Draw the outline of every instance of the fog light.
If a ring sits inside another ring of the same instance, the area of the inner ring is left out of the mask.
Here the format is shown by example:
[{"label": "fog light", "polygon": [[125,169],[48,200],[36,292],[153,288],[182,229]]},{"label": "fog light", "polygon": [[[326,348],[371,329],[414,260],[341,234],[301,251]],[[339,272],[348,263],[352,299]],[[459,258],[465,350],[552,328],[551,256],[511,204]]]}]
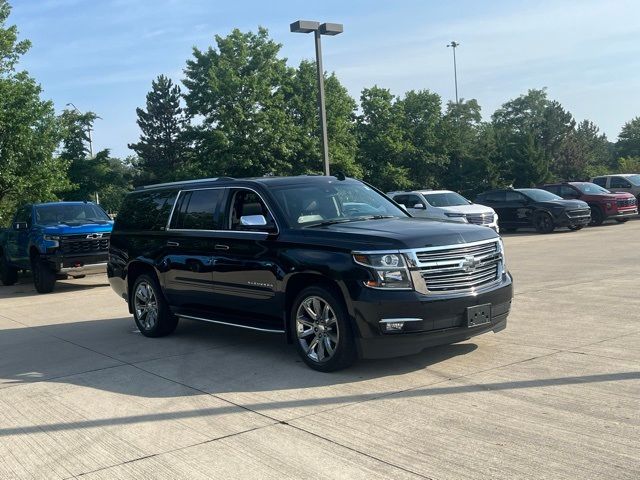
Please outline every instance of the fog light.
[{"label": "fog light", "polygon": [[385,330],[388,332],[393,332],[402,331],[404,327],[404,322],[387,322],[383,325],[385,325]]}]

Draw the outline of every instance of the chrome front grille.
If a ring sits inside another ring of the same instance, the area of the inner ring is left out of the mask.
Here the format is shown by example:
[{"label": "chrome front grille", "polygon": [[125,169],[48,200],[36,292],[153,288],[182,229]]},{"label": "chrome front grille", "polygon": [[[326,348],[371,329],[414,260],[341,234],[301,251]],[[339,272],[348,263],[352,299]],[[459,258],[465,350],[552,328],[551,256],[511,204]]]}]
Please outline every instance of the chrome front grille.
[{"label": "chrome front grille", "polygon": [[492,240],[456,246],[438,247],[422,250],[417,250],[413,252],[415,256],[414,263],[424,282],[428,293],[463,293],[470,292],[487,287],[500,281],[503,262],[503,254],[498,240]]},{"label": "chrome front grille", "polygon": [[583,209],[579,209],[571,210],[567,211],[567,215],[572,218],[575,218],[586,217],[590,216],[590,210],[589,208],[585,208]]},{"label": "chrome front grille", "polygon": [[466,218],[469,224],[484,225],[490,224],[493,222],[494,216],[492,213],[488,213],[484,214],[466,214]]}]

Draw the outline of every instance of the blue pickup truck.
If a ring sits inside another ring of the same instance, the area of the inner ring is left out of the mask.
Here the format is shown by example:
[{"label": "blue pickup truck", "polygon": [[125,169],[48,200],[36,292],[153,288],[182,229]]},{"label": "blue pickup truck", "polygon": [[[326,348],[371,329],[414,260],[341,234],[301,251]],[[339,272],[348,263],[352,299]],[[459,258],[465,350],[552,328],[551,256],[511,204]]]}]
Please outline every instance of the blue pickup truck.
[{"label": "blue pickup truck", "polygon": [[105,270],[108,257],[109,243],[113,223],[109,216],[98,205],[88,202],[54,202],[26,205],[18,210],[14,217],[10,228],[0,230],[0,281],[5,285],[11,285],[17,282],[19,270],[32,270],[35,288],[40,293],[50,293],[54,288],[56,280],[70,277],[79,278],[87,274]]}]

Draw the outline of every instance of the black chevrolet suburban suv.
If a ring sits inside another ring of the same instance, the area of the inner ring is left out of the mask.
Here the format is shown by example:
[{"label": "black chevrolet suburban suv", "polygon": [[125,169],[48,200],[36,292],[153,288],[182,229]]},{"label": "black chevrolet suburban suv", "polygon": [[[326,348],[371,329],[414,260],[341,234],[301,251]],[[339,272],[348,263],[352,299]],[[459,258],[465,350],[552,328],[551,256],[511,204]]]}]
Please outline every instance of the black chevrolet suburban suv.
[{"label": "black chevrolet suburban suv", "polygon": [[502,241],[493,230],[474,225],[411,218],[402,208],[372,186],[345,177],[303,176],[242,179],[219,178],[141,187],[127,196],[114,224],[107,270],[111,286],[127,303],[141,334],[153,338],[174,332],[179,318],[199,320],[285,335],[311,369],[330,371],[345,368],[359,358],[382,358],[416,353],[430,346],[458,342],[486,332],[504,330],[512,299],[512,280],[506,268]]}]

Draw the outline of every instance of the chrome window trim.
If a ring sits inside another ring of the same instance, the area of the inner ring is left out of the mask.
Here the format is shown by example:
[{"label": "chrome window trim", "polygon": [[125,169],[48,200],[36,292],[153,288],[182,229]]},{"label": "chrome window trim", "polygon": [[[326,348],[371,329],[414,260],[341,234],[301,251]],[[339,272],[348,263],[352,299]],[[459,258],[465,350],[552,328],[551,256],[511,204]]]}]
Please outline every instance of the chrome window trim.
[{"label": "chrome window trim", "polygon": [[[164,231],[185,232],[200,232],[223,233],[256,234],[268,236],[270,234],[278,235],[280,232],[279,226],[277,220],[268,204],[260,193],[251,187],[241,186],[220,186],[216,187],[194,188],[179,190],[174,203]],[[176,206],[182,194],[188,192],[208,190],[218,190],[220,189],[243,189],[251,191],[257,195],[262,201],[273,219],[276,226],[276,232],[258,231],[251,231],[226,229],[218,229],[214,230],[204,229],[185,229],[169,228],[174,215]]]}]

